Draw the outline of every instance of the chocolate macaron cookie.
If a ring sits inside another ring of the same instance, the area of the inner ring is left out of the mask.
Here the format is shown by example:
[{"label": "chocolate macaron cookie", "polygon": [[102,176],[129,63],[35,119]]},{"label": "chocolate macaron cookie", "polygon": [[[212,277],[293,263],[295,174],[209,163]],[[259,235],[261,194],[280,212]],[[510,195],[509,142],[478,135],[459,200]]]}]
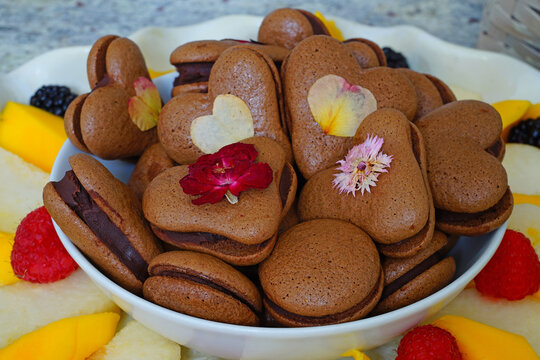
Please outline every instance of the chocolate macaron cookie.
[{"label": "chocolate macaron cookie", "polygon": [[365,69],[373,67],[386,66],[387,64],[386,58],[384,53],[382,49],[374,42],[367,39],[361,38],[351,38],[353,39],[348,39],[343,42],[345,46],[347,46],[357,60],[361,67]]},{"label": "chocolate macaron cookie", "polygon": [[133,293],[140,293],[144,282],[148,275],[147,269],[149,261],[161,252],[161,247],[144,218],[139,201],[130,189],[116,178],[98,161],[86,154],[77,154],[68,158],[72,169],[65,174],[64,178],[57,182],[50,182],[44,187],[43,198],[44,204],[51,216],[73,243],[115,282]]},{"label": "chocolate macaron cookie", "polygon": [[288,54],[288,49],[274,45],[267,45],[254,42],[229,39],[223,40],[204,40],[188,42],[176,48],[170,55],[170,63],[177,68],[178,75],[174,81],[173,85],[172,96],[187,92],[204,93],[208,91],[208,82],[211,70],[215,62],[222,53],[230,47],[242,44],[252,47],[267,54],[275,63],[279,67],[284,59]]},{"label": "chocolate macaron cookie", "polygon": [[281,8],[274,11],[265,16],[260,26],[258,34],[258,41],[265,44],[272,44],[284,47],[292,50],[299,42],[308,37],[314,35],[330,35],[324,23],[313,14],[305,10],[286,8]]},{"label": "chocolate macaron cookie", "polygon": [[281,92],[281,83],[278,71],[272,60],[265,54],[250,46],[240,45],[227,48],[213,65],[208,84],[208,94],[192,93],[186,93],[173,97],[163,108],[158,119],[158,137],[168,155],[179,164],[187,164],[192,163],[204,153],[193,143],[190,132],[192,123],[196,118],[207,115],[211,115],[214,102],[219,95],[228,94],[233,95],[241,99],[248,107],[253,121],[254,135],[268,137],[280,143],[284,150],[288,161],[292,162],[292,152],[290,143],[282,123],[283,115],[283,102]]},{"label": "chocolate macaron cookie", "polygon": [[[268,164],[273,175],[271,183],[265,189],[249,189],[239,194],[237,203],[232,204],[224,198],[216,203],[194,204],[195,197],[184,192],[179,181],[188,175],[190,169],[187,165],[173,167],[161,173],[149,184],[143,196],[143,210],[155,233],[160,239],[180,249],[198,251],[208,253],[234,265],[252,265],[260,262],[269,255],[275,243],[279,225],[291,206],[295,196],[297,184],[295,173],[291,165],[287,163],[284,151],[278,143],[268,138],[254,137],[243,140],[242,144],[252,144],[258,153],[255,161]],[[226,171],[221,168],[216,171]]]},{"label": "chocolate macaron cookie", "polygon": [[270,317],[285,326],[309,326],[333,324],[356,320],[366,316],[376,305],[381,295],[383,286],[383,275],[378,252],[370,237],[358,227],[343,221],[327,219],[322,219],[301,223],[291,228],[280,236],[272,254],[259,267],[259,276],[264,295],[263,303]]},{"label": "chocolate macaron cookie", "polygon": [[127,184],[140,200],[148,184],[161,172],[176,165],[174,161],[168,156],[160,143],[157,143],[150,146],[146,149],[138,160]]},{"label": "chocolate macaron cookie", "polygon": [[308,102],[308,93],[313,84],[319,79],[330,74],[342,77],[350,84],[360,84],[362,69],[356,59],[348,48],[339,41],[328,36],[316,35],[305,39],[294,48],[286,59],[281,69],[286,112],[286,122],[290,134],[294,157],[299,170],[307,180],[317,172],[332,166],[343,156],[352,145],[352,137],[341,137],[325,134],[320,126],[315,120]]},{"label": "chocolate macaron cookie", "polygon": [[170,251],[157,256],[149,264],[149,277],[145,282],[143,288],[144,297],[148,300],[165,307],[185,314],[209,320],[233,324],[255,326],[259,324],[259,317],[262,311],[262,303],[260,293],[254,284],[244,275],[230,265],[210,255],[188,251]]},{"label": "chocolate macaron cookie", "polygon": [[382,261],[382,265],[384,273],[384,287],[381,299],[373,311],[373,315],[384,313],[406,306],[422,299],[434,293],[450,283],[454,275],[456,268],[455,260],[450,256],[446,256],[453,245],[444,233],[435,230],[432,240],[427,247],[415,255],[406,259],[386,258]]},{"label": "chocolate macaron cookie", "polygon": [[[303,188],[299,198],[298,207],[299,216],[302,221],[327,218],[338,219],[353,223],[369,234],[384,255],[395,257],[407,257],[415,254],[431,240],[435,225],[435,213],[427,177],[426,151],[420,132],[402,113],[394,109],[385,108],[375,111],[366,117],[360,125],[353,140],[356,148],[363,146],[370,135],[382,139],[380,152],[393,157],[386,172],[381,173],[374,185],[362,193],[357,188],[355,193],[341,189],[335,184],[335,180],[342,170],[335,166],[319,172],[310,178]],[[359,186],[355,179],[353,186]]]},{"label": "chocolate macaron cookie", "polygon": [[415,119],[416,120],[437,108],[445,104],[457,100],[449,87],[440,80],[430,76],[429,77],[425,75],[406,68],[400,68],[395,71],[397,71],[405,75],[412,83],[415,89],[418,101]]},{"label": "chocolate macaron cookie", "polygon": [[64,123],[67,136],[76,147],[83,151],[96,155],[103,159],[115,159],[141,155],[147,146],[157,142],[157,134],[155,128],[143,131],[131,120],[128,110],[129,98],[136,95],[134,84],[141,77],[150,79],[142,53],[136,44],[131,40],[113,35],[109,35],[98,39],[92,47],[88,56],[87,66],[88,78],[91,92],[79,96],[71,102],[66,111],[64,118]]},{"label": "chocolate macaron cookie", "polygon": [[504,144],[501,138],[502,121],[497,111],[488,104],[473,100],[463,100],[449,103],[436,109],[419,119],[416,123],[425,140],[428,165],[428,177],[434,200],[437,227],[446,233],[471,236],[481,235],[493,230],[503,224],[510,216],[513,206],[513,198],[508,185],[507,174],[500,160],[504,152]]}]

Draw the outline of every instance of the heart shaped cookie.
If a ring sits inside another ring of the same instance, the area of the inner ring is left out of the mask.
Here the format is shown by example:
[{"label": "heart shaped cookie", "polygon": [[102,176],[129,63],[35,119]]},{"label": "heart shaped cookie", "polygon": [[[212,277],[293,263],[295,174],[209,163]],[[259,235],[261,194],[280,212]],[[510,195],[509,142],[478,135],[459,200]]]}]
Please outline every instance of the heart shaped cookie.
[{"label": "heart shaped cookie", "polygon": [[513,208],[512,197],[508,184],[506,172],[499,159],[504,152],[504,144],[501,139],[502,121],[496,110],[488,104],[472,100],[465,100],[450,103],[436,109],[418,120],[416,124],[424,136],[429,167],[428,176],[437,213],[437,225],[443,232],[474,236],[486,233],[503,224],[509,216]]},{"label": "heart shaped cookie", "polygon": [[376,183],[361,194],[340,193],[333,184],[339,172],[333,167],[319,172],[309,179],[301,193],[298,204],[299,215],[302,221],[319,218],[330,218],[349,221],[366,231],[379,245],[381,252],[388,256],[399,257],[411,256],[426,246],[432,237],[435,223],[433,204],[427,181],[425,154],[422,137],[414,125],[410,123],[402,113],[394,109],[380,109],[367,116],[361,124],[353,140],[353,144],[361,144],[370,136],[376,136],[383,140],[381,152],[392,157],[388,168],[376,178]]},{"label": "heart shaped cookie", "polygon": [[261,261],[269,255],[275,243],[279,225],[291,206],[295,196],[297,184],[295,172],[286,159],[284,150],[277,142],[265,137],[254,137],[242,140],[242,144],[253,144],[258,153],[256,162],[268,164],[274,177],[268,187],[261,189],[249,189],[239,194],[237,203],[232,204],[223,198],[216,203],[206,203],[197,205],[192,202],[200,198],[187,194],[180,185],[180,180],[187,176],[190,168],[186,165],[174,167],[164,171],[151,182],[144,193],[142,202],[145,216],[152,225],[153,232],[164,241],[178,248],[208,253],[234,265],[252,265]]},{"label": "heart shaped cookie", "polygon": [[65,130],[68,137],[77,148],[105,159],[116,159],[140,155],[146,147],[157,141],[156,129],[141,131],[131,119],[128,110],[129,98],[136,95],[134,82],[141,77],[150,78],[141,52],[136,44],[131,40],[112,35],[108,35],[99,39],[90,50],[87,63],[88,80],[92,92],[78,96],[69,106],[64,117]]},{"label": "heart shaped cookie", "polygon": [[287,123],[291,137],[295,160],[302,175],[308,179],[317,172],[333,165],[336,161],[344,156],[346,152],[352,145],[352,137],[331,136],[324,132],[314,119],[308,100],[308,94],[314,83],[325,76],[332,74],[344,78],[350,85],[357,85],[370,91],[376,100],[377,108],[394,108],[404,113],[409,120],[413,119],[416,112],[417,102],[415,90],[408,78],[393,69],[385,67],[376,67],[362,70],[356,58],[346,45],[328,36],[316,35],[305,39],[292,50],[282,66],[281,70],[286,107]]},{"label": "heart shaped cookie", "polygon": [[198,147],[194,145],[191,136],[191,124],[196,118],[207,115],[211,115],[211,109],[215,100],[219,95],[228,94],[238,97],[247,105],[253,119],[254,135],[268,137],[274,139],[284,148],[288,161],[292,161],[292,154],[290,144],[281,124],[282,113],[281,84],[277,70],[273,62],[268,56],[249,46],[242,45],[229,48],[224,51],[212,67],[208,85],[208,94],[187,93],[178,95],[170,100],[161,111],[158,123],[158,136],[166,151],[176,162],[183,164],[192,163],[200,156],[204,154]]}]

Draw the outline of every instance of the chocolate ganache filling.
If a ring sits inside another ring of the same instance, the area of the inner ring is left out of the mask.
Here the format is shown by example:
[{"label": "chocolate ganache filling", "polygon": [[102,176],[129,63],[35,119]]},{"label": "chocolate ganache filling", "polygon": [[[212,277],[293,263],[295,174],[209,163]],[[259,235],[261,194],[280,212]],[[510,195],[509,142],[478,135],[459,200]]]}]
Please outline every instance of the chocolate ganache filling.
[{"label": "chocolate ganache filling", "polygon": [[136,278],[142,282],[147,278],[148,274],[147,270],[148,264],[134,247],[126,236],[110,219],[101,209],[82,185],[72,170],[66,172],[65,176],[58,182],[52,183],[55,189],[62,199],[87,225],[90,229],[105,246],[133,273]]},{"label": "chocolate ganache filling", "polygon": [[475,213],[461,213],[440,209],[436,209],[436,218],[438,222],[449,224],[468,226],[479,226],[487,222],[493,221],[499,217],[501,213],[505,212],[508,208],[512,206],[512,194],[509,187],[502,198],[493,206],[483,211]]},{"label": "chocolate ganache filling", "polygon": [[407,272],[384,287],[381,298],[381,301],[385,299],[394,293],[402,287],[427,270],[442,260],[448,251],[448,247],[444,247],[437,251]]},{"label": "chocolate ganache filling", "polygon": [[183,63],[175,65],[179,75],[175,78],[174,82],[174,86],[176,86],[200,82],[207,82],[209,78],[211,70],[213,66],[214,62],[193,62],[189,63]]},{"label": "chocolate ganache filling", "polygon": [[249,308],[253,313],[258,314],[260,313],[250,302],[241,296],[236,292],[224,286],[217,283],[211,279],[206,277],[202,276],[202,274],[193,274],[182,271],[175,269],[165,268],[163,269],[159,269],[152,271],[152,276],[161,276],[168,277],[190,281],[199,284],[210,287],[233,298],[237,300]]}]

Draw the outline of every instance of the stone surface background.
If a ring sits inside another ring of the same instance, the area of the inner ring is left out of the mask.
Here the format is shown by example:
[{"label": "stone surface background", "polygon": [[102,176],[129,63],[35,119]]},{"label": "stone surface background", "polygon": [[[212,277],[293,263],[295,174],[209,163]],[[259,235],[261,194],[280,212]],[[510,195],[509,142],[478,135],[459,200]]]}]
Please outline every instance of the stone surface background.
[{"label": "stone surface background", "polygon": [[482,11],[486,0],[317,0],[313,1],[291,0],[287,1],[253,0],[52,0],[0,0],[0,73],[7,73],[40,54],[52,49],[76,45],[90,45],[101,36],[107,34],[116,34],[126,36],[143,27],[150,26],[179,26],[192,24],[229,14],[247,14],[263,16],[276,8],[285,7],[294,7],[314,11],[318,10],[325,15],[336,16],[361,23],[379,26],[389,26],[407,24],[419,27],[442,39],[465,46],[474,47],[479,34]]}]

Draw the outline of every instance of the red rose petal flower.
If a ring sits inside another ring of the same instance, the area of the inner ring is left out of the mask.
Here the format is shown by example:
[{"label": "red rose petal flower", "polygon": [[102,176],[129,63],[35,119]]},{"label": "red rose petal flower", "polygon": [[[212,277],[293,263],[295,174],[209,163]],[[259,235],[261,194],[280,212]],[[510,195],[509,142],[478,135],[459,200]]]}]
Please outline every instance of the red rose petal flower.
[{"label": "red rose petal flower", "polygon": [[185,193],[191,195],[202,195],[198,198],[191,201],[194,205],[201,205],[207,203],[213,204],[219,202],[225,195],[228,191],[237,197],[241,192],[251,188],[256,189],[263,189],[268,187],[273,179],[273,172],[268,164],[255,162],[258,153],[253,144],[235,143],[221,148],[217,153],[200,156],[196,163],[189,165],[189,174],[180,180],[180,184]]}]

